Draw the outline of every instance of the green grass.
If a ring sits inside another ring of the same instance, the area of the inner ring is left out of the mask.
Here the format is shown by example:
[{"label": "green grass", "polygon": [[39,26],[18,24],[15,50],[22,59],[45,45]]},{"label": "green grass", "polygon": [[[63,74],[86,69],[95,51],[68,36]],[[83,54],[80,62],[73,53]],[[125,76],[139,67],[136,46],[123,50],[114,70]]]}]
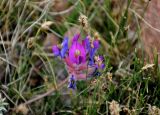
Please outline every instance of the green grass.
[{"label": "green grass", "polygon": [[[154,66],[143,70],[142,68],[146,65],[144,62],[144,53],[143,49],[137,47],[137,44],[140,44],[141,32],[140,21],[136,15],[128,9],[132,8],[132,0],[129,0],[121,3],[115,2],[114,5],[112,0],[105,0],[102,4],[96,0],[91,1],[77,0],[76,2],[69,0],[67,4],[68,6],[65,11],[57,12],[55,7],[51,6],[51,1],[45,4],[39,5],[43,1],[33,0],[1,0],[0,4],[0,64],[1,94],[6,98],[5,102],[7,102],[6,106],[7,110],[6,114],[12,114],[14,115],[23,113],[25,108],[18,109],[19,104],[25,104],[28,110],[28,114],[39,115],[62,114],[68,115],[73,114],[87,115],[108,114],[110,113],[109,106],[111,101],[114,100],[120,104],[121,110],[120,114],[128,114],[122,109],[126,107],[129,109],[131,114],[148,114],[148,105],[160,107],[159,94],[160,96],[160,71],[158,65],[157,56],[155,52],[155,61]],[[98,52],[105,56],[105,60],[106,68],[99,77],[93,76],[93,78],[86,81],[77,81],[77,91],[70,91],[67,87],[67,82],[64,82],[68,75],[63,63],[61,60],[54,57],[49,49],[43,44],[46,42],[50,43],[50,41],[46,41],[46,36],[50,33],[54,35],[58,38],[59,43],[61,42],[65,33],[70,30],[71,27],[75,26],[79,26],[78,19],[80,13],[87,15],[89,22],[92,36],[97,31],[101,37],[101,47]],[[53,23],[49,30],[41,30],[41,24],[46,21],[52,21]],[[126,28],[136,20],[134,36],[130,38],[130,31]],[[28,40],[32,37],[34,37],[33,46],[31,49],[27,48]],[[118,13],[115,16],[115,8],[119,7]],[[109,73],[113,74],[110,81]],[[141,53],[141,57],[137,54]],[[31,100],[36,98],[38,100]],[[40,98],[36,97],[40,95]]]}]

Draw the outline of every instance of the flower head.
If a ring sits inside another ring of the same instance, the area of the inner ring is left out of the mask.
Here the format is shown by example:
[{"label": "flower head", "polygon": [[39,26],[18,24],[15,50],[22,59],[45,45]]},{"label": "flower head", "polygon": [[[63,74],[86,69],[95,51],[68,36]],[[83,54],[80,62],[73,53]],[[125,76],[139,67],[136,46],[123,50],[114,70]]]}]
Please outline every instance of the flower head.
[{"label": "flower head", "polygon": [[68,88],[75,89],[76,89],[76,81],[74,76],[72,74],[69,79],[69,83]]},{"label": "flower head", "polygon": [[74,63],[79,64],[87,62],[86,61],[86,52],[85,48],[82,44],[78,42],[78,37],[74,37],[76,38],[73,38],[72,44],[73,43],[69,50],[69,58],[73,64]]},{"label": "flower head", "polygon": [[94,58],[95,60],[96,68],[100,69],[104,69],[105,68],[105,64],[103,63],[104,59],[103,56],[95,56]]},{"label": "flower head", "polygon": [[55,56],[61,56],[61,58],[64,58],[66,53],[68,49],[68,37],[65,37],[61,45],[62,46],[54,45],[52,48],[52,50]]},{"label": "flower head", "polygon": [[61,57],[64,58],[66,53],[68,49],[68,37],[65,37],[61,45],[62,46],[61,53]]},{"label": "flower head", "polygon": [[88,36],[83,40],[82,44],[83,43],[86,49],[89,54],[89,64],[90,66],[94,65],[94,58],[95,54],[99,47],[99,40],[98,39],[92,40],[91,40],[90,36]]},{"label": "flower head", "polygon": [[52,50],[54,54],[54,56],[57,56],[55,57],[60,56],[60,48],[56,45],[55,44],[52,48]]},{"label": "flower head", "polygon": [[72,40],[72,44],[76,42],[78,42],[78,40],[80,36],[80,34],[75,34]]},{"label": "flower head", "polygon": [[91,47],[90,44],[90,39],[89,41],[90,37],[91,36],[87,36],[82,42],[82,43],[85,48],[87,52],[88,53]]},{"label": "flower head", "polygon": [[80,36],[80,34],[75,34],[71,42],[71,46],[69,48],[68,44],[68,40],[69,41],[67,37],[65,37],[61,45],[56,45],[52,47],[53,52],[55,56],[60,56],[64,62],[67,70],[70,76],[69,79],[69,83],[68,88],[75,89],[76,89],[76,81],[79,80],[84,80],[92,76],[100,76],[101,74],[99,71],[100,69],[104,69],[105,65],[104,62],[103,64],[104,58],[101,56],[95,56],[100,44],[98,39],[90,39],[92,38],[88,35],[84,40],[79,40]]},{"label": "flower head", "polygon": [[99,47],[99,41],[98,40],[94,40],[91,46],[89,54],[90,58],[90,60],[89,64],[92,65],[94,64],[94,58],[95,54]]}]

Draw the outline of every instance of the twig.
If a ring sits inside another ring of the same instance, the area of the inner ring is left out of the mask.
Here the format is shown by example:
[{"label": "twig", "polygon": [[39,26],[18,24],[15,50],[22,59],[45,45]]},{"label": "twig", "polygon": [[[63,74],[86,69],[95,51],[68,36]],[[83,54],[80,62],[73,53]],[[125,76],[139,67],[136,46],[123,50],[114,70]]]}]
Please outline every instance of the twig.
[{"label": "twig", "polygon": [[70,12],[78,5],[79,1],[79,0],[76,2],[76,3],[67,9],[63,11],[59,12],[50,12],[48,13],[54,16],[57,15],[63,15],[69,12]]},{"label": "twig", "polygon": [[25,102],[24,105],[27,105],[32,103],[45,97],[49,95],[58,89],[60,89],[68,80],[68,78],[67,78],[61,82],[57,87],[58,88],[53,88],[48,91],[45,93],[38,95],[35,97]]},{"label": "twig", "polygon": [[[75,7],[76,6],[78,5],[79,1],[79,0],[76,2],[76,3],[67,9],[59,12],[46,12],[53,16],[59,15],[63,15],[67,13],[72,11]],[[31,4],[30,3],[31,6],[40,11],[41,11],[43,10],[35,5]]]},{"label": "twig", "polygon": [[7,64],[11,65],[16,68],[17,68],[17,65],[15,65],[6,59],[2,57],[0,57],[0,61],[1,60],[7,63]]},{"label": "twig", "polygon": [[140,19],[148,26],[154,30],[160,33],[160,29],[154,27],[150,24],[141,16],[135,11],[133,9],[129,8],[129,10],[133,13]]},{"label": "twig", "polygon": [[6,91],[1,90],[1,91],[5,96],[12,104],[16,105],[12,99],[4,92]]}]

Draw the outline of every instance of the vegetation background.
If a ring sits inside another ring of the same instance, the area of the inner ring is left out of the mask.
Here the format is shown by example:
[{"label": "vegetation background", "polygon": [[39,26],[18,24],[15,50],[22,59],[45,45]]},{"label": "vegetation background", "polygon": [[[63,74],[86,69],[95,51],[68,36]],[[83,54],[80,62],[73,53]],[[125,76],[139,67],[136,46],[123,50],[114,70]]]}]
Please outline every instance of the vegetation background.
[{"label": "vegetation background", "polygon": [[[160,25],[159,21],[160,17],[160,4],[159,0],[82,0],[0,0],[0,88],[1,92],[0,99],[0,115],[54,115],[58,114],[73,115],[95,115],[100,114],[121,115],[160,115],[160,75],[158,55],[160,42],[158,37],[160,32]],[[92,34],[98,32],[100,36],[101,46],[98,53],[105,56],[105,60],[106,68],[99,77],[95,75],[92,79],[85,81],[78,81],[76,91],[72,91],[67,88],[67,78],[68,74],[62,61],[54,57],[51,50],[52,46],[61,42],[66,34],[71,38],[76,33],[80,31],[80,26],[78,20],[78,18],[81,13],[87,16]]]}]

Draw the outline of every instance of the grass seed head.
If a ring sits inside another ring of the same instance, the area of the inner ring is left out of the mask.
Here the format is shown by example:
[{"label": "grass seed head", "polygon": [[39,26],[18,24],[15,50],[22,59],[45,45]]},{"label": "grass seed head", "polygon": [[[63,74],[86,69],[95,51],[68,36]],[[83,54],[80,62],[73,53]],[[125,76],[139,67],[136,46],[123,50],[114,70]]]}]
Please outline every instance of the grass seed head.
[{"label": "grass seed head", "polygon": [[88,20],[87,16],[86,16],[82,14],[80,14],[79,19],[78,19],[80,23],[84,30],[85,31],[88,33],[89,31]]},{"label": "grass seed head", "polygon": [[78,17],[80,18],[78,19],[80,23],[83,27],[87,27],[88,25],[88,21],[86,16],[82,14]]}]

